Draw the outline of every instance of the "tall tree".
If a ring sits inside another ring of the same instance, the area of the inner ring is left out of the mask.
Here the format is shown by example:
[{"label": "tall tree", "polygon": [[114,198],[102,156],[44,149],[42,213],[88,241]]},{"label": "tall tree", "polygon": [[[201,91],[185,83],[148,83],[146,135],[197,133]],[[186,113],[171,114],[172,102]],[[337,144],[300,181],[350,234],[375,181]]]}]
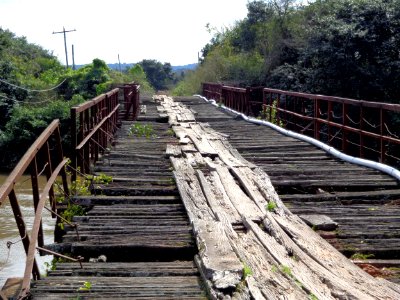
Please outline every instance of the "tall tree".
[{"label": "tall tree", "polygon": [[161,62],[154,60],[143,60],[138,63],[143,69],[149,82],[156,90],[160,90],[167,89],[169,85],[173,80],[174,76],[172,72],[172,67],[170,63],[166,63],[162,64]]}]

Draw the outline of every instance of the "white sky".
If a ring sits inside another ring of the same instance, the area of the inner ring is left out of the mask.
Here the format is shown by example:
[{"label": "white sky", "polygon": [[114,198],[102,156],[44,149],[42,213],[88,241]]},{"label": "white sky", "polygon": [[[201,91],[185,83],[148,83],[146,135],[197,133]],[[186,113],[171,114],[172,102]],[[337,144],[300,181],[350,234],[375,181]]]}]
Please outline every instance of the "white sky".
[{"label": "white sky", "polygon": [[100,0],[0,0],[0,27],[7,29],[19,36],[25,36],[29,42],[37,44],[50,51],[65,65],[65,55],[63,34],[52,34],[53,31],[62,31],[64,26],[66,30],[76,29],[76,32],[67,33],[67,46],[69,57],[69,64],[72,64],[71,48],[73,43],[75,50],[75,64],[82,64],[90,63],[94,58],[99,58],[109,63],[118,63],[118,53],[122,63],[133,63],[146,59],[155,59],[163,63],[168,61],[173,65],[183,65],[197,62],[197,55],[213,36],[205,28],[207,23],[218,29],[231,25],[247,16],[247,0],[114,0],[110,1]]}]

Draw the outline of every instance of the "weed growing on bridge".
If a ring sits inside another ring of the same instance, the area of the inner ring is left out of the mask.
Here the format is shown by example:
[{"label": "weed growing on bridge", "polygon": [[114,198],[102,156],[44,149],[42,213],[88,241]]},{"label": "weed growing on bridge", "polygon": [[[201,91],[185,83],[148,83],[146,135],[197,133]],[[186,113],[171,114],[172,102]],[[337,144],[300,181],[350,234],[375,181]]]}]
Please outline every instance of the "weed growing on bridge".
[{"label": "weed growing on bridge", "polygon": [[247,278],[245,277],[252,275],[253,273],[251,269],[247,264],[243,263],[243,280]]},{"label": "weed growing on bridge", "polygon": [[146,124],[134,123],[128,130],[128,135],[131,136],[133,135],[139,137],[145,137],[148,139],[157,137],[153,128],[152,125]]},{"label": "weed growing on bridge", "polygon": [[100,174],[93,176],[91,175],[87,176],[87,179],[92,181],[95,184],[107,184],[112,183],[113,179],[113,177],[105,174],[104,173],[100,173]]},{"label": "weed growing on bridge", "polygon": [[350,258],[350,259],[355,260],[366,260],[370,258],[373,258],[374,256],[374,254],[368,254],[358,253],[354,253]]},{"label": "weed growing on bridge", "polygon": [[280,120],[278,120],[277,107],[277,100],[274,100],[271,106],[264,106],[262,111],[260,111],[259,117],[260,119],[264,119],[271,122],[272,123],[281,127],[283,127],[284,123]]},{"label": "weed growing on bridge", "polygon": [[171,128],[169,128],[166,132],[167,135],[173,137],[175,134],[174,130]]},{"label": "weed growing on bridge", "polygon": [[285,265],[280,265],[280,271],[290,277],[293,277],[292,272],[290,268],[291,267],[289,267]]},{"label": "weed growing on bridge", "polygon": [[274,212],[277,206],[275,202],[273,201],[269,201],[266,207],[266,209],[270,212]]},{"label": "weed growing on bridge", "polygon": [[[67,221],[70,222],[72,222],[73,217],[76,216],[81,216],[85,215],[85,209],[81,206],[76,204],[70,203],[68,203],[67,209],[66,209],[61,213],[61,217]],[[64,222],[61,222],[58,224],[61,229],[64,230]]]},{"label": "weed growing on bridge", "polygon": [[84,281],[83,283],[82,281],[82,286],[79,287],[78,291],[90,291],[92,287],[92,285],[90,281]]}]

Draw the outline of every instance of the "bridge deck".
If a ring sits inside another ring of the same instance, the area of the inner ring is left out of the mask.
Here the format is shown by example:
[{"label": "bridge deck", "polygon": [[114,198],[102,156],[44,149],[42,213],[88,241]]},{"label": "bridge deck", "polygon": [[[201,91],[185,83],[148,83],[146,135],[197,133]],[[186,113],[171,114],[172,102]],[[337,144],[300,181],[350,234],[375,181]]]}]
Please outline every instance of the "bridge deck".
[{"label": "bridge deck", "polygon": [[[113,182],[107,185],[94,184],[94,195],[76,197],[73,202],[86,206],[89,210],[86,216],[73,218],[79,225],[79,241],[74,230],[66,225],[66,233],[60,242],[46,247],[63,253],[86,257],[81,269],[78,263],[62,262],[57,263],[57,269],[49,272],[47,277],[32,284],[32,294],[34,299],[81,299],[118,299],[122,298],[171,299],[203,299],[204,295],[198,270],[194,263],[194,256],[197,252],[188,218],[172,176],[171,165],[165,154],[166,145],[176,143],[175,139],[168,131],[168,125],[141,119],[158,133],[156,138],[129,136],[128,131],[134,122],[124,122],[118,131],[114,147],[95,167],[95,174],[103,173],[113,177]],[[108,262],[88,262],[89,257],[96,259],[104,254]],[[85,282],[89,283],[90,288],[85,288]]]},{"label": "bridge deck", "polygon": [[[50,271],[46,279],[32,283],[33,299],[68,299],[78,295],[96,299],[117,298],[177,298],[195,299],[204,297],[199,271],[193,261],[193,257],[198,251],[192,235],[192,229],[173,178],[171,164],[165,154],[167,144],[177,145],[178,141],[171,133],[165,118],[160,117],[155,104],[149,99],[142,99],[147,106],[147,114],[140,115],[136,123],[151,125],[158,138],[149,138],[133,136],[128,137],[127,132],[132,123],[123,123],[118,135],[115,146],[96,166],[95,172],[113,176],[113,183],[106,185],[96,185],[94,190],[97,195],[77,197],[75,201],[90,208],[87,216],[74,218],[79,224],[80,241],[69,227],[61,242],[52,246],[56,251],[95,258],[104,254],[108,262],[85,262],[82,270],[77,263],[58,263],[56,271]],[[398,202],[400,191],[397,181],[379,172],[341,162],[310,145],[281,135],[268,128],[247,123],[224,112],[195,97],[176,98],[197,112],[196,121],[208,122],[212,128],[229,136],[228,140],[247,160],[262,168],[270,177],[279,195],[292,212],[304,215],[327,215],[339,225],[334,231],[317,231],[339,250],[349,256],[356,253],[373,254],[383,266],[393,267],[383,273],[395,282],[398,278],[398,268],[399,230],[399,211]],[[242,224],[235,224],[235,230],[240,232],[245,230]],[[91,288],[82,290],[83,282],[90,282]]]},{"label": "bridge deck", "polygon": [[196,119],[200,122],[209,122],[212,128],[229,136],[228,140],[240,153],[247,160],[262,168],[269,176],[280,197],[288,208],[294,213],[301,215],[307,220],[307,215],[326,215],[339,225],[336,229],[327,231],[314,226],[314,228],[336,248],[347,256],[361,257],[357,254],[370,254],[369,259],[359,262],[364,263],[368,262],[375,266],[386,267],[384,271],[373,268],[368,268],[372,273],[379,276],[388,276],[393,282],[399,282],[400,250],[400,186],[397,180],[381,172],[339,160],[312,145],[283,135],[267,127],[249,123],[240,118],[231,117],[197,97],[176,98],[197,112]]}]

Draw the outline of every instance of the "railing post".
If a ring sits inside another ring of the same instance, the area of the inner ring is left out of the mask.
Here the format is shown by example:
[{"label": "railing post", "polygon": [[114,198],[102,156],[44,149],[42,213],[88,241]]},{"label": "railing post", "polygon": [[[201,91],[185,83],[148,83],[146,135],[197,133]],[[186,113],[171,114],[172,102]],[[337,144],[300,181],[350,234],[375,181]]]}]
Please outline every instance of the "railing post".
[{"label": "railing post", "polygon": [[250,109],[250,104],[252,100],[251,93],[251,89],[250,87],[246,87],[245,102],[244,113],[247,115],[249,115]]},{"label": "railing post", "polygon": [[[16,222],[24,248],[26,255],[28,255],[30,240],[22,214],[14,189],[9,194],[10,205],[11,205]],[[36,260],[34,258],[32,272],[33,276],[36,280],[40,278],[40,273]]]},{"label": "railing post", "polygon": [[[332,137],[331,130],[331,126],[333,110],[332,107],[332,102],[328,100],[328,107],[327,111],[328,115],[328,144],[331,145],[331,135]],[[333,139],[332,142],[334,142]]]},{"label": "railing post", "polygon": [[348,105],[345,103],[343,103],[342,108],[342,121],[343,129],[342,136],[342,150],[345,154],[346,153],[348,152],[347,129],[348,122],[347,121],[348,109]]},{"label": "railing post", "polygon": [[[38,172],[37,161],[36,156],[31,163],[30,166],[31,177],[32,189],[33,200],[35,213],[36,213],[38,204],[40,199],[39,185],[38,178]],[[41,222],[39,229],[38,240],[38,244],[41,248],[44,244],[44,240],[42,224]]]},{"label": "railing post", "polygon": [[320,116],[319,112],[320,110],[320,104],[319,99],[314,98],[314,137],[316,140],[320,140],[320,135],[319,130],[320,132],[320,127],[319,120],[318,120]]},{"label": "railing post", "polygon": [[365,154],[364,149],[364,136],[362,133],[363,130],[364,132],[364,118],[363,107],[363,103],[361,103],[360,106],[360,116],[359,114],[360,132],[359,136],[360,144],[360,158],[364,158]]},{"label": "railing post", "polygon": [[71,172],[71,181],[76,181],[78,163],[77,158],[76,148],[78,144],[77,143],[77,119],[76,108],[72,107],[70,111],[71,115],[71,148],[70,152],[71,152],[70,156],[71,160],[71,167],[72,165]]},{"label": "railing post", "polygon": [[385,116],[384,111],[382,107],[380,107],[380,161],[381,163],[385,163],[386,159],[386,148],[385,146],[383,137],[385,133],[385,127],[384,129],[385,124],[385,120],[384,122]]},{"label": "railing post", "polygon": [[278,109],[280,108],[280,104],[281,96],[279,93],[277,96],[276,111],[275,113],[276,125],[280,126],[279,125],[281,122],[280,113]]},{"label": "railing post", "polygon": [[[63,152],[61,136],[60,127],[57,127],[56,132],[55,139],[56,137],[56,146],[57,150],[58,158],[57,164],[64,160],[64,154]],[[68,181],[66,170],[64,167],[60,173],[62,180],[62,182],[64,194],[67,198],[69,196],[69,192]],[[74,152],[76,151],[71,151]]]},{"label": "railing post", "polygon": [[[46,171],[46,177],[48,181],[53,172],[52,162],[49,143],[48,140],[44,145],[44,149],[47,162],[47,165],[45,169]],[[49,191],[49,198],[53,212],[56,211],[56,207],[55,196],[53,187],[51,187]],[[54,213],[52,213],[52,217],[54,218],[55,217]]]}]

